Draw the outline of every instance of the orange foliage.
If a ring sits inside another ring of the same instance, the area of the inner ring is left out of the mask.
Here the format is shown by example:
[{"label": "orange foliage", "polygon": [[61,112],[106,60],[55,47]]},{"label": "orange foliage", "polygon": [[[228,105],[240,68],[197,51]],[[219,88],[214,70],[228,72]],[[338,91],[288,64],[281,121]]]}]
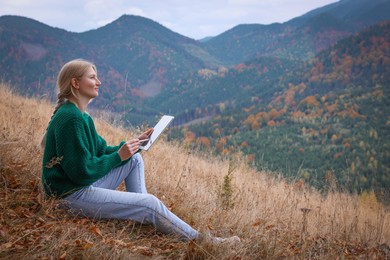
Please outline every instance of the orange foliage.
[{"label": "orange foliage", "polygon": [[350,148],[351,147],[350,143],[346,142],[345,142],[342,144],[344,148]]},{"label": "orange foliage", "polygon": [[298,110],[299,111],[296,111],[292,113],[292,117],[296,119],[301,118],[305,116],[305,112],[304,114],[303,112]]},{"label": "orange foliage", "polygon": [[196,138],[196,134],[192,132],[187,132],[185,135],[185,140],[183,140],[187,143],[191,143],[194,142]]},{"label": "orange foliage", "polygon": [[221,137],[216,145],[216,149],[220,152],[222,152],[224,147],[225,147],[225,146],[227,142],[226,138],[224,137],[222,137],[222,139]]},{"label": "orange foliage", "polygon": [[366,116],[360,114],[354,109],[350,107],[351,108],[349,108],[338,113],[339,116],[342,117],[350,117],[354,119],[359,118],[364,119],[362,120],[366,119]]},{"label": "orange foliage", "polygon": [[243,141],[241,144],[241,146],[242,148],[247,147],[249,147],[249,145],[247,141]]},{"label": "orange foliage", "polygon": [[273,101],[274,104],[280,104],[282,99],[282,97],[281,96],[277,96]]},{"label": "orange foliage", "polygon": [[260,112],[258,113],[257,113],[255,117],[256,117],[257,120],[266,121],[270,120],[269,119],[269,117],[268,113],[264,112]]},{"label": "orange foliage", "polygon": [[338,108],[337,104],[330,104],[326,102],[325,105],[325,109],[326,109],[328,113],[332,113],[336,112]]},{"label": "orange foliage", "polygon": [[273,120],[271,120],[267,122],[267,125],[270,127],[272,127],[276,125],[276,122]]},{"label": "orange foliage", "polygon": [[248,156],[248,160],[249,162],[253,162],[255,159],[255,158],[254,154],[249,154]]},{"label": "orange foliage", "polygon": [[209,138],[205,137],[199,137],[198,139],[198,143],[201,145],[205,146],[206,148],[210,148],[211,143],[210,142]]},{"label": "orange foliage", "polygon": [[235,68],[238,72],[242,72],[246,67],[246,65],[241,63],[239,64],[237,64]]},{"label": "orange foliage", "polygon": [[284,98],[285,102],[285,105],[294,105],[295,103],[295,99],[294,99],[296,92],[301,93],[305,92],[303,91],[308,87],[303,83],[298,84],[300,85],[296,85],[296,86],[291,83],[288,83],[289,87],[287,91],[286,90]]},{"label": "orange foliage", "polygon": [[271,119],[274,119],[280,116],[280,114],[276,109],[272,109],[268,114]]},{"label": "orange foliage", "polygon": [[310,72],[311,74],[310,81],[314,81],[314,82],[319,80],[320,78],[321,73],[322,75],[323,69],[324,67],[322,63],[318,61],[311,70]]},{"label": "orange foliage", "polygon": [[333,144],[339,139],[339,138],[340,137],[335,134],[333,134],[331,138],[331,140]]},{"label": "orange foliage", "polygon": [[253,129],[259,129],[260,127],[260,125],[258,121],[259,117],[256,115],[250,114],[247,118],[243,123],[249,126]]},{"label": "orange foliage", "polygon": [[296,86],[296,88],[299,93],[303,93],[304,91],[307,87],[305,84],[306,83],[300,83],[300,84]]},{"label": "orange foliage", "polygon": [[222,154],[227,155],[225,154],[229,154],[229,150],[225,148],[224,150],[223,148]]},{"label": "orange foliage", "polygon": [[256,120],[252,123],[251,128],[254,130],[256,130],[260,128],[260,125],[258,121]]},{"label": "orange foliage", "polygon": [[295,93],[294,89],[290,89],[290,88],[286,91],[285,96],[285,104],[288,105],[292,105],[296,102],[293,101],[295,101],[294,99]]},{"label": "orange foliage", "polygon": [[353,63],[353,57],[347,55],[345,56],[344,56],[340,63],[340,68],[342,68],[344,72],[348,74],[349,76],[351,73],[351,71]]},{"label": "orange foliage", "polygon": [[319,107],[320,105],[320,104],[315,96],[309,96],[307,97],[299,103],[302,104],[313,107]]},{"label": "orange foliage", "polygon": [[334,156],[334,159],[340,159],[338,158],[342,157],[343,153],[341,151],[340,153],[336,153]]},{"label": "orange foliage", "polygon": [[255,116],[252,114],[251,114],[246,118],[248,119],[244,120],[243,124],[248,125],[250,125],[251,126],[255,120],[257,120]]}]

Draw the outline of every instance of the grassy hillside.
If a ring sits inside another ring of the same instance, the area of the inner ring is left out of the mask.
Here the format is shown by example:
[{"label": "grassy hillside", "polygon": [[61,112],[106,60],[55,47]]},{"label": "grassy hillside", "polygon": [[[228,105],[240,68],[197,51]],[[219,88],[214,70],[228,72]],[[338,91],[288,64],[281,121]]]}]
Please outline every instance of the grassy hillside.
[{"label": "grassy hillside", "polygon": [[[209,244],[181,243],[170,237],[156,233],[151,227],[138,225],[130,221],[98,221],[70,216],[58,206],[56,201],[44,199],[41,191],[40,178],[42,154],[37,145],[50,118],[52,105],[45,100],[27,99],[14,94],[3,84],[0,88],[0,143],[1,147],[0,166],[0,259],[142,259],[148,257],[154,259],[251,259],[276,258],[301,259],[305,258],[328,259],[345,258],[388,259],[390,252],[390,211],[379,204],[373,194],[364,192],[361,196],[339,193],[334,185],[334,191],[325,196],[310,189],[300,182],[288,184],[281,178],[276,178],[265,172],[256,172],[247,167],[240,157],[229,161],[187,150],[176,143],[168,143],[162,139],[152,150],[143,153],[146,165],[146,178],[148,191],[163,200],[172,211],[201,231],[207,231],[220,236],[239,235],[244,242],[237,248],[216,248]],[[112,144],[136,135],[137,130],[131,131],[109,124],[102,116],[95,116],[98,132]]]}]

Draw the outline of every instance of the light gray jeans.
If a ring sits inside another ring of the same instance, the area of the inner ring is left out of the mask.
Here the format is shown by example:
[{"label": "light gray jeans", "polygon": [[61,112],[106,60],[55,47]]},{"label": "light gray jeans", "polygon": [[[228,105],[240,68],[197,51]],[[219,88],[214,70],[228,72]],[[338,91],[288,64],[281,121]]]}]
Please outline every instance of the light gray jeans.
[{"label": "light gray jeans", "polygon": [[[144,176],[144,163],[141,155],[137,153],[125,164],[112,170],[105,176],[91,185],[79,190],[64,198],[64,203],[70,210],[74,214],[80,214],[97,219],[129,219],[142,224],[152,224],[157,230],[166,234],[175,234],[182,240],[187,241],[198,237],[198,232],[174,214],[158,199],[154,196],[147,193]],[[126,191],[119,191],[115,189],[124,181],[126,186]]]}]

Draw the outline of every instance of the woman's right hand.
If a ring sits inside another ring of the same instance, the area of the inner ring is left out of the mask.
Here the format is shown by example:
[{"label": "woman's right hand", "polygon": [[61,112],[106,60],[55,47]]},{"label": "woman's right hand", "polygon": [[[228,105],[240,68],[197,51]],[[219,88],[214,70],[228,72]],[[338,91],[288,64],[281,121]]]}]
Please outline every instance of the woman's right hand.
[{"label": "woman's right hand", "polygon": [[140,145],[139,139],[134,139],[127,141],[118,151],[118,153],[120,157],[122,160],[123,161],[128,159],[133,155],[139,150],[141,143]]}]

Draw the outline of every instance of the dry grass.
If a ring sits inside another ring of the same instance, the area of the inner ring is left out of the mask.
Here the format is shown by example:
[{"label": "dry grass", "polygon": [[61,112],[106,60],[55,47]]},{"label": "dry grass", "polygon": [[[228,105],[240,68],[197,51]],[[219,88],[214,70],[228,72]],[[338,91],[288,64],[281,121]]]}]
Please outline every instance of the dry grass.
[{"label": "dry grass", "polygon": [[[130,221],[98,221],[73,217],[58,207],[55,200],[42,200],[40,181],[42,155],[38,144],[50,118],[53,105],[44,100],[28,99],[15,95],[5,86],[0,86],[0,119],[1,125],[0,146],[1,150],[0,169],[1,176],[0,205],[0,259],[142,259],[146,257],[154,259],[248,259],[278,258],[299,259],[305,258],[324,259],[350,258],[369,259],[385,259],[390,257],[390,212],[378,203],[374,195],[369,193],[361,196],[333,192],[324,196],[300,183],[290,184],[270,173],[257,172],[247,167],[239,157],[230,161],[216,158],[210,155],[185,150],[180,144],[168,143],[162,140],[149,151],[142,153],[146,164],[146,178],[148,191],[158,197],[174,212],[197,229],[221,236],[239,235],[244,242],[237,248],[212,247],[206,244],[182,243],[171,237],[155,233],[151,227],[138,225]],[[96,125],[99,132],[110,144],[116,144],[121,140],[133,137],[137,134],[109,124],[104,120],[96,118]]]}]

